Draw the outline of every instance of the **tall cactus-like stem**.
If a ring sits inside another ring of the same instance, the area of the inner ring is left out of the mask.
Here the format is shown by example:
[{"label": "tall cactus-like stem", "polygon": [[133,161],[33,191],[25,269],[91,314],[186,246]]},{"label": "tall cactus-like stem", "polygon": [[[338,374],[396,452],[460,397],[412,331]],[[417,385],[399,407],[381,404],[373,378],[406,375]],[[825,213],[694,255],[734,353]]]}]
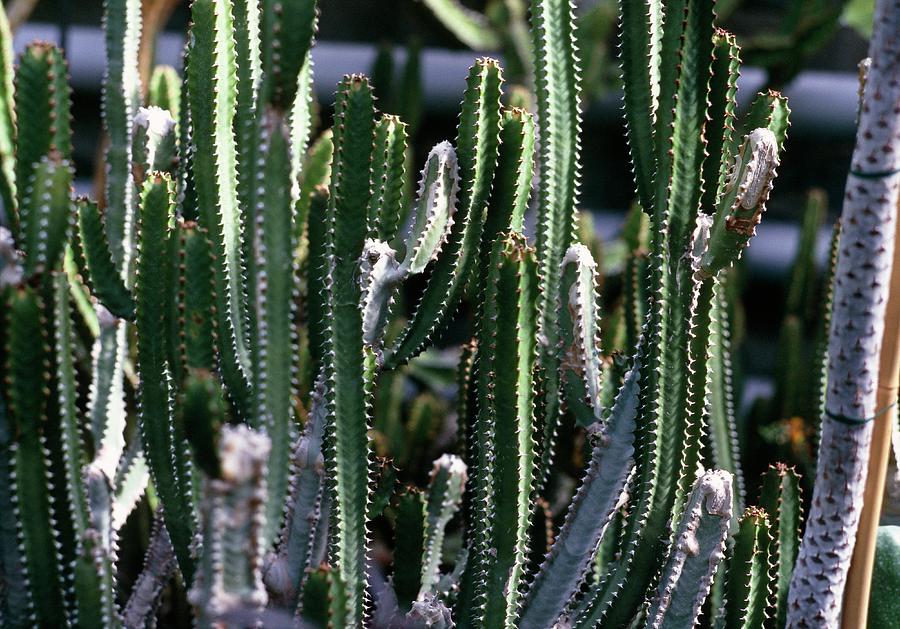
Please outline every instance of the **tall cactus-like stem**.
[{"label": "tall cactus-like stem", "polygon": [[107,150],[106,195],[107,220],[106,228],[113,259],[127,283],[128,261],[131,254],[133,225],[136,199],[131,170],[132,131],[133,119],[140,103],[141,91],[138,61],[141,32],[141,0],[106,0],[104,18],[106,38],[107,65],[103,94],[104,125],[109,136],[109,146]]},{"label": "tall cactus-like stem", "polygon": [[513,622],[518,609],[526,558],[534,474],[534,453],[533,428],[534,396],[532,385],[535,356],[537,276],[533,251],[526,246],[523,237],[515,234],[507,237],[502,236],[494,243],[487,277],[485,301],[479,327],[477,365],[477,415],[473,429],[474,450],[469,468],[477,471],[470,479],[474,494],[467,534],[471,555],[463,576],[458,612],[459,622],[466,627],[504,627]]},{"label": "tall cactus-like stem", "polygon": [[254,369],[258,409],[256,415],[272,441],[268,475],[265,540],[267,547],[274,538],[279,527],[286,492],[291,439],[294,425],[292,402],[294,391],[294,363],[295,333],[292,327],[295,294],[294,239],[294,207],[291,201],[291,169],[287,130],[278,116],[272,112],[262,124],[267,136],[259,148],[265,159],[258,184],[263,193],[255,212],[256,220],[257,259],[255,265],[258,270],[255,320],[257,329],[256,347],[260,358]]},{"label": "tall cactus-like stem", "polygon": [[723,471],[711,471],[701,476],[695,483],[676,533],[676,538],[664,567],[657,593],[651,602],[646,625],[647,629],[660,629],[668,627],[679,629],[696,625],[700,609],[710,590],[715,573],[725,554],[725,542],[732,516],[732,479],[730,473]]},{"label": "tall cactus-like stem", "polygon": [[295,0],[288,2],[281,0],[251,0],[260,4],[262,11],[262,19],[260,25],[261,57],[263,80],[260,90],[261,101],[272,104],[283,111],[288,110],[293,102],[298,89],[298,77],[303,66],[307,61],[317,24],[318,11],[317,0]]},{"label": "tall cactus-like stem", "polygon": [[[890,410],[875,420],[864,497],[864,503],[849,573],[842,624],[844,629],[860,626],[866,626],[870,601],[878,601],[871,598],[875,573],[877,547],[890,459],[892,441],[899,438],[897,424],[897,409],[893,404],[897,399],[900,380],[900,346],[897,341],[900,332],[900,250],[895,246],[891,278],[891,285],[885,321],[885,335],[880,357],[878,395],[878,407],[890,406]],[[899,220],[895,227],[895,243],[898,239],[900,225]],[[896,456],[900,451],[899,447],[894,450]]]},{"label": "tall cactus-like stem", "polygon": [[872,428],[871,420],[884,410],[876,408],[878,366],[894,245],[894,231],[900,187],[900,153],[895,149],[900,135],[900,86],[895,73],[900,61],[900,4],[895,0],[877,0],[870,49],[871,64],[862,99],[856,143],[845,193],[829,346],[829,365],[827,395],[812,503],[789,594],[788,627],[837,626],[846,579],[860,515]]},{"label": "tall cactus-like stem", "polygon": [[[708,95],[708,80],[712,54],[712,3],[705,0],[666,2],[664,31],[657,33],[660,6],[649,6],[649,14],[623,12],[623,32],[627,34],[635,21],[652,31],[643,48],[650,61],[649,86],[643,84],[649,77],[626,57],[625,79],[636,94],[643,94],[640,101],[648,116],[652,115],[656,171],[652,186],[642,185],[654,194],[650,211],[651,255],[648,261],[650,301],[647,318],[648,369],[641,387],[642,404],[636,461],[636,494],[625,529],[623,560],[611,565],[579,619],[580,627],[595,624],[602,618],[614,625],[625,624],[635,613],[655,576],[657,561],[666,550],[666,524],[676,503],[678,484],[690,486],[690,478],[681,478],[680,470],[695,475],[695,468],[682,468],[682,457],[700,447],[696,424],[700,419],[688,416],[691,329],[695,322],[693,269],[690,260],[691,239],[703,186],[701,169],[706,141],[702,133]],[[660,46],[658,76],[655,70],[656,45]],[[647,153],[647,147],[632,147],[632,153]]]},{"label": "tall cactus-like stem", "polygon": [[785,623],[787,611],[787,600],[791,576],[796,560],[799,543],[801,516],[801,503],[799,477],[793,469],[782,464],[778,464],[769,468],[763,477],[760,501],[760,505],[770,517],[772,532],[774,579],[772,586],[774,597],[774,618],[777,626],[781,627]]},{"label": "tall cactus-like stem", "polygon": [[396,235],[403,213],[403,198],[406,181],[405,167],[407,144],[407,125],[396,116],[385,115],[377,122],[375,141],[376,153],[373,161],[372,178],[374,189],[370,203],[368,221],[372,227],[371,232],[372,237],[388,242]]},{"label": "tall cactus-like stem", "polygon": [[430,475],[430,481],[425,513],[421,584],[418,598],[422,600],[433,594],[440,577],[439,569],[442,557],[445,528],[458,509],[463,496],[466,480],[466,466],[460,457],[452,455],[444,455],[435,462]]},{"label": "tall cactus-like stem", "polygon": [[761,628],[769,614],[773,594],[769,577],[773,552],[769,517],[765,511],[754,507],[749,507],[740,519],[728,571],[724,607],[719,626],[725,629],[740,629]]},{"label": "tall cactus-like stem", "polygon": [[51,496],[44,430],[47,422],[46,418],[49,353],[48,340],[42,322],[42,304],[36,291],[28,286],[8,289],[5,297],[6,373],[5,394],[16,441],[11,449],[19,548],[22,555],[23,576],[31,593],[27,611],[34,621],[47,626],[65,626],[66,616],[57,532],[53,526],[53,500]]},{"label": "tall cactus-like stem", "polygon": [[562,613],[583,577],[591,559],[591,555],[601,540],[618,505],[632,467],[634,453],[635,423],[639,409],[639,386],[644,370],[642,350],[635,356],[633,367],[627,375],[601,433],[597,435],[590,462],[558,536],[529,589],[520,626],[537,629],[552,625]]},{"label": "tall cactus-like stem", "polygon": [[265,578],[269,589],[291,610],[297,605],[299,595],[306,580],[307,569],[312,568],[313,546],[316,529],[319,521],[328,519],[328,512],[323,513],[323,487],[324,473],[323,441],[327,410],[325,403],[324,381],[320,377],[311,396],[311,406],[305,429],[294,447],[291,464],[291,474],[285,518],[277,551],[267,559]]},{"label": "tall cactus-like stem", "polygon": [[29,46],[21,56],[16,75],[16,95],[15,100],[17,124],[16,144],[17,148],[16,171],[17,213],[12,222],[12,231],[15,236],[20,237],[25,202],[28,191],[34,184],[35,171],[42,159],[48,159],[51,153],[58,159],[70,159],[72,150],[69,113],[71,92],[67,79],[67,68],[61,52],[55,46],[45,43],[34,43]]},{"label": "tall cactus-like stem", "polygon": [[267,600],[262,578],[264,511],[266,486],[265,471],[270,445],[268,437],[243,425],[223,427],[218,446],[219,473],[217,477],[207,479],[203,511],[204,548],[197,579],[189,594],[191,600],[200,610],[200,626],[216,627],[228,623],[231,616],[258,616]]},{"label": "tall cactus-like stem", "polygon": [[[234,129],[236,90],[236,71],[234,29],[231,5],[223,0],[195,0],[192,4],[192,40],[187,69],[192,129],[196,152],[192,161],[198,202],[204,225],[208,232],[214,256],[218,349],[220,366],[230,399],[241,416],[249,416],[252,412],[250,401],[249,358],[246,335],[245,296],[242,242],[242,213],[237,194],[237,158]],[[214,95],[213,106],[209,103],[210,95]]]},{"label": "tall cactus-like stem", "polygon": [[542,433],[538,440],[539,457],[538,485],[539,491],[546,482],[553,457],[555,438],[560,415],[560,399],[559,366],[556,349],[558,340],[556,306],[560,283],[561,262],[569,245],[574,241],[575,217],[580,175],[579,166],[581,115],[579,106],[580,72],[575,50],[574,3],[570,0],[533,0],[531,10],[537,105],[537,141],[540,148],[537,169],[539,179],[538,192],[538,219],[540,226],[536,243],[536,253],[541,281],[539,315],[541,334],[540,362],[542,369],[545,406]]},{"label": "tall cactus-like stem", "polygon": [[368,438],[371,370],[374,360],[371,350],[364,347],[359,264],[367,232],[366,213],[370,194],[370,173],[375,121],[371,87],[365,76],[346,76],[341,83],[336,104],[335,155],[326,224],[329,231],[326,237],[326,300],[323,321],[326,331],[323,364],[326,377],[325,401],[328,409],[327,440],[330,489],[333,495],[335,529],[332,544],[336,568],[346,589],[349,614],[345,622],[354,626],[362,623],[366,582],[366,557],[369,547],[369,535],[366,524],[366,514],[370,498],[370,447]]},{"label": "tall cactus-like stem", "polygon": [[149,620],[154,617],[158,607],[160,596],[165,585],[174,573],[176,568],[174,553],[168,533],[163,523],[163,519],[159,514],[154,521],[144,562],[144,567],[138,577],[123,611],[123,623],[128,628],[146,626]]},{"label": "tall cactus-like stem", "polygon": [[166,311],[158,298],[167,291],[165,276],[157,270],[157,260],[163,257],[173,222],[174,190],[170,178],[151,174],[142,191],[138,230],[138,265],[135,285],[138,334],[138,360],[141,379],[140,404],[141,410],[140,431],[155,487],[162,499],[165,522],[175,550],[179,568],[186,582],[192,582],[195,559],[191,550],[194,531],[194,518],[188,496],[191,480],[181,476],[177,459],[181,454],[181,444],[176,440],[173,413],[173,387],[166,361],[167,353],[163,334]]},{"label": "tall cactus-like stem", "polygon": [[80,627],[116,627],[118,620],[114,604],[115,594],[110,581],[113,576],[109,559],[110,544],[102,540],[111,533],[109,494],[109,481],[98,471],[99,486],[94,483],[90,474],[83,478],[82,466],[85,459],[79,424],[73,350],[74,337],[67,276],[57,271],[53,276],[53,316],[55,324],[54,349],[58,372],[56,380],[58,397],[61,443],[64,453],[64,475],[58,480],[65,485],[70,521],[63,525],[71,527],[75,540],[74,589],[76,600],[75,613],[72,617]]}]

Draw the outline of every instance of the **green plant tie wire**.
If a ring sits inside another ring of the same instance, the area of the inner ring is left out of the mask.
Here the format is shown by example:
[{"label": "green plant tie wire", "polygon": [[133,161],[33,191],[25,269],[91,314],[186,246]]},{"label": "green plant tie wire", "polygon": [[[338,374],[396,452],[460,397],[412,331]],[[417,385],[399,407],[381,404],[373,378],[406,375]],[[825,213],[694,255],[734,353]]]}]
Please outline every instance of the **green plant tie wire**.
[{"label": "green plant tie wire", "polygon": [[897,401],[887,405],[875,412],[872,416],[863,418],[858,418],[832,412],[826,408],[825,411],[825,415],[830,418],[846,425],[855,426],[861,426],[873,421],[897,405]]},{"label": "green plant tie wire", "polygon": [[890,177],[900,173],[900,168],[896,168],[898,169],[871,172],[867,172],[852,170],[851,169],[850,174],[858,178],[867,179],[881,179]]}]

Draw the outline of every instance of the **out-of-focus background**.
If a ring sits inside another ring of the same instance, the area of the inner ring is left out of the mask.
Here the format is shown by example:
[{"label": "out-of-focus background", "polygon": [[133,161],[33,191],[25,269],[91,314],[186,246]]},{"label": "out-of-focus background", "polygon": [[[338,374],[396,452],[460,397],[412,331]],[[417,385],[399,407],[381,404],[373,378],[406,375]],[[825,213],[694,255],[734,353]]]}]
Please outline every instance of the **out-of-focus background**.
[{"label": "out-of-focus background", "polygon": [[[773,375],[808,368],[802,363],[817,335],[816,290],[793,301],[795,312],[786,312],[790,286],[798,292],[796,266],[803,215],[818,226],[818,240],[809,252],[821,272],[826,260],[831,227],[838,214],[853,141],[858,95],[857,64],[865,55],[873,0],[718,0],[719,25],[738,35],[745,67],[739,83],[739,100],[745,108],[758,90],[781,89],[790,99],[792,124],[770,207],[740,271],[744,306],[737,332],[740,348],[741,400],[753,432],[762,431],[763,442],[792,450],[794,461],[811,447],[809,436],[795,432],[788,396],[797,393],[775,389]],[[391,104],[418,116],[414,153],[421,158],[435,142],[452,137],[467,68],[477,55],[501,56],[509,82],[528,84],[528,70],[516,48],[526,42],[527,0],[320,0],[321,15],[317,47],[314,51],[316,91],[322,114],[322,125],[327,127],[334,86],[345,72],[373,74],[377,95],[386,82],[408,82],[402,93],[421,101]],[[622,122],[616,49],[618,1],[614,0],[577,0],[582,59],[585,119],[582,147],[584,162],[581,207],[593,216],[607,271],[616,269],[616,238],[634,193]],[[78,187],[90,192],[100,150],[100,92],[105,60],[101,22],[102,0],[6,0],[4,4],[13,25],[17,52],[33,39],[57,41],[67,50],[74,90],[73,110]],[[179,67],[190,10],[188,0],[144,0],[145,24],[157,32],[156,47],[145,45],[141,60],[147,71],[155,62]],[[467,17],[480,27],[465,33],[441,12],[449,8],[476,11]],[[826,208],[817,214],[804,211],[810,199]]]}]

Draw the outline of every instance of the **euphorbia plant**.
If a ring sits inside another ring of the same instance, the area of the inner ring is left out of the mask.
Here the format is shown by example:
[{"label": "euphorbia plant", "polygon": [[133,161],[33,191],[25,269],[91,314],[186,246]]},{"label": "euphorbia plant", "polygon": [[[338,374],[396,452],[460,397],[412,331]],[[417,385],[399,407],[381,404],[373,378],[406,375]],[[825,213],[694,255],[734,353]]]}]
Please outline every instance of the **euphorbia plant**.
[{"label": "euphorbia plant", "polygon": [[[784,465],[769,470],[758,507],[747,507],[736,447],[725,274],[752,239],[772,189],[788,126],[787,101],[775,92],[760,94],[739,122],[735,113],[740,51],[733,35],[715,28],[712,1],[622,3],[622,58],[627,132],[639,205],[629,219],[630,250],[622,311],[627,357],[602,352],[597,263],[575,236],[582,126],[572,1],[534,0],[530,9],[535,111],[505,106],[502,65],[489,57],[475,61],[467,77],[455,139],[436,145],[423,161],[417,192],[407,199],[408,128],[397,115],[377,111],[371,83],[363,74],[344,76],[336,92],[333,125],[313,143],[312,49],[318,11],[314,1],[193,0],[183,83],[172,69],[157,69],[144,98],[137,72],[138,0],[108,0],[104,121],[109,138],[104,195],[98,200],[71,198],[69,93],[62,52],[47,43],[29,46],[16,70],[15,103],[0,101],[0,120],[16,151],[0,149],[9,230],[3,229],[2,482],[3,621],[11,626],[144,626],[153,623],[164,590],[176,574],[200,626],[263,625],[422,627],[691,626],[705,618],[726,626],[758,626],[767,615],[783,623],[800,518],[797,477]],[[426,411],[398,430],[396,383],[422,366],[422,352],[450,325],[466,326],[471,338],[459,357],[457,444],[434,462],[425,487],[395,485],[396,470],[375,458],[374,428],[406,454]],[[583,476],[555,539],[540,535],[543,513],[535,506],[551,492],[561,426],[572,422],[588,434]],[[128,519],[148,484],[156,511],[146,563],[125,601],[116,574]],[[537,213],[535,234],[526,234],[524,218],[532,205]],[[454,317],[467,301],[470,321]]]}]

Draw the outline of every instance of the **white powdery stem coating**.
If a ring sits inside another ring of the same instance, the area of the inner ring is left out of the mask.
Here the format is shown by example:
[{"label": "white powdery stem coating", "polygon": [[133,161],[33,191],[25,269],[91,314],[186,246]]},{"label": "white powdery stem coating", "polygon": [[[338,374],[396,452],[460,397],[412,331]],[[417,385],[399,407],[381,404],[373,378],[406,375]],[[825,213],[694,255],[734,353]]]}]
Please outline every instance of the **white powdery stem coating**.
[{"label": "white powdery stem coating", "polygon": [[[658,629],[665,626],[678,626],[690,617],[696,625],[700,610],[710,590],[716,570],[724,557],[725,543],[731,522],[733,505],[732,474],[723,470],[713,470],[700,475],[695,483],[679,527],[676,540],[663,573],[663,577],[651,606],[646,627],[650,629]],[[693,570],[686,578],[690,582],[680,583],[686,564],[700,560],[702,578],[696,582],[697,570]],[[673,605],[678,597],[675,590],[682,588],[689,594],[686,600],[677,600],[680,606]],[[678,619],[667,618],[670,606]]]},{"label": "white powdery stem coating", "polygon": [[176,571],[176,563],[174,553],[168,533],[159,514],[155,520],[144,562],[144,566],[136,581],[129,599],[123,613],[122,621],[125,627],[144,627],[148,620],[154,616],[162,589]]},{"label": "white powdery stem coating", "polygon": [[135,134],[144,145],[141,149],[141,156],[151,169],[155,166],[157,159],[157,153],[165,141],[170,143],[170,151],[175,147],[171,144],[174,140],[173,133],[176,123],[170,112],[157,106],[140,107],[134,119]]},{"label": "white powdery stem coating", "polygon": [[388,243],[375,239],[366,239],[359,263],[359,281],[361,292],[361,305],[363,321],[363,337],[366,344],[373,347],[380,347],[383,333],[387,323],[388,314],[394,290],[403,277],[403,271],[397,263],[395,253]]},{"label": "white powdery stem coating", "polygon": [[747,139],[748,143],[749,161],[743,180],[739,184],[741,189],[738,198],[742,207],[746,209],[752,209],[759,205],[767,196],[774,178],[775,170],[779,164],[777,139],[772,131],[767,128],[757,128],[750,133]]},{"label": "white powdery stem coating", "polygon": [[18,284],[22,280],[23,274],[23,270],[21,264],[21,257],[19,253],[16,249],[15,243],[11,233],[7,228],[0,226],[0,289],[10,285]]},{"label": "white powdery stem coating", "polygon": [[[863,97],[855,150],[845,191],[829,347],[826,408],[830,414],[854,418],[871,418],[880,410],[875,407],[880,353],[893,252],[897,202],[900,185],[900,91],[897,69],[900,65],[900,0],[877,0],[870,54],[872,60]],[[873,422],[852,425],[825,415],[822,421],[822,432],[812,504],[789,593],[787,627],[836,627],[839,623],[842,599],[860,517]]]},{"label": "white powdery stem coating", "polygon": [[587,247],[581,244],[574,244],[567,249],[561,264],[561,275],[565,274],[566,267],[570,264],[575,266],[576,279],[572,282],[568,296],[568,308],[573,321],[574,328],[572,332],[574,343],[571,348],[566,348],[565,366],[576,370],[582,377],[586,402],[593,410],[596,425],[602,425],[603,415],[601,400],[601,362],[598,333],[599,316],[596,306],[596,262]]},{"label": "white powdery stem coating", "polygon": [[461,457],[450,454],[445,454],[434,461],[433,468],[430,475],[432,479],[437,474],[440,469],[445,469],[452,476],[457,476],[461,478],[464,483],[467,478],[467,466]]},{"label": "white powdery stem coating", "polygon": [[692,235],[692,243],[690,253],[691,266],[695,273],[699,273],[701,278],[704,277],[701,266],[702,258],[708,247],[711,229],[714,223],[713,217],[701,212],[699,212],[697,217],[694,231]]},{"label": "white powdery stem coating", "polygon": [[265,434],[257,432],[244,425],[224,426],[219,446],[222,478],[226,481],[233,483],[246,483],[262,475],[261,469],[265,464],[269,454],[271,444],[269,438]]},{"label": "white powdery stem coating", "polygon": [[144,128],[148,134],[160,138],[165,136],[174,129],[176,123],[170,112],[157,106],[152,106],[140,108],[134,119],[134,126]]},{"label": "white powdery stem coating", "polygon": [[453,223],[459,189],[459,180],[457,156],[455,150],[450,142],[444,141],[432,148],[422,171],[415,207],[414,220],[406,241],[406,251],[402,266],[404,275],[422,273],[428,264],[436,260],[450,233]]},{"label": "white powdery stem coating", "polygon": [[574,263],[586,266],[591,269],[596,268],[596,264],[590,251],[585,245],[578,243],[570,246],[567,250],[561,263],[561,269],[570,263]]}]

